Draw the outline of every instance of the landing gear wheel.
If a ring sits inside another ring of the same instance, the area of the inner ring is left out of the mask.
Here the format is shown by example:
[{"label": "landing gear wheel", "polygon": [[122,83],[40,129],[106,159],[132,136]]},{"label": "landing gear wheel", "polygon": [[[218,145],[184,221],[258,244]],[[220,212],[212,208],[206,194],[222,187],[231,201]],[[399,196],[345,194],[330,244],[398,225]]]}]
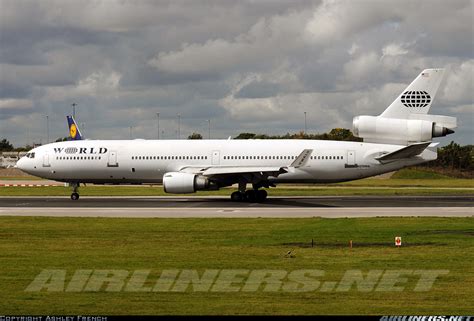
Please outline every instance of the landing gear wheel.
[{"label": "landing gear wheel", "polygon": [[266,190],[257,190],[256,193],[256,198],[257,202],[264,202],[266,199],[268,194],[267,194]]},{"label": "landing gear wheel", "polygon": [[239,202],[243,200],[244,198],[244,194],[239,191],[236,191],[231,194],[231,200],[234,201]]},{"label": "landing gear wheel", "polygon": [[79,198],[79,194],[75,192],[71,194],[71,200],[78,200]]},{"label": "landing gear wheel", "polygon": [[245,199],[250,202],[255,202],[257,199],[257,192],[254,190],[247,190],[245,193]]}]

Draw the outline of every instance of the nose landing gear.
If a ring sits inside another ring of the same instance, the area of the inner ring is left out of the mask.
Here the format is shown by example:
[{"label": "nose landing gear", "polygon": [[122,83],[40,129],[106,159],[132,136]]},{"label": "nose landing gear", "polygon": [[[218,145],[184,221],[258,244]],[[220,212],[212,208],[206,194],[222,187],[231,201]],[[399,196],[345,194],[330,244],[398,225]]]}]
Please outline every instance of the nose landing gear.
[{"label": "nose landing gear", "polygon": [[79,199],[79,195],[78,191],[79,187],[79,183],[71,183],[72,188],[73,186],[73,191],[70,197],[71,197],[71,200],[77,200]]}]

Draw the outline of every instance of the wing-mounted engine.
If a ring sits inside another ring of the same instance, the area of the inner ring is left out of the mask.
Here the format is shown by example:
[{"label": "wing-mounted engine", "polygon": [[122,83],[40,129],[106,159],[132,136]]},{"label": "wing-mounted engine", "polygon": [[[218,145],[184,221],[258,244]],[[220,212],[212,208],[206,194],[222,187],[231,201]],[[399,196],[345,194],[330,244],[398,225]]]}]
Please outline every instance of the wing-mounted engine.
[{"label": "wing-mounted engine", "polygon": [[190,173],[174,172],[169,172],[164,175],[163,180],[163,185],[165,193],[173,193],[177,194],[188,193],[193,193],[199,190],[207,190],[218,189],[217,185],[204,176]]},{"label": "wing-mounted engine", "polygon": [[453,128],[456,128],[456,118],[447,116],[425,115],[419,115],[412,118],[423,118],[421,119],[405,119],[387,118],[380,116],[358,116],[353,119],[353,131],[354,135],[364,139],[364,142],[401,144],[406,145],[418,142],[430,141],[436,137],[442,137],[454,133]]}]

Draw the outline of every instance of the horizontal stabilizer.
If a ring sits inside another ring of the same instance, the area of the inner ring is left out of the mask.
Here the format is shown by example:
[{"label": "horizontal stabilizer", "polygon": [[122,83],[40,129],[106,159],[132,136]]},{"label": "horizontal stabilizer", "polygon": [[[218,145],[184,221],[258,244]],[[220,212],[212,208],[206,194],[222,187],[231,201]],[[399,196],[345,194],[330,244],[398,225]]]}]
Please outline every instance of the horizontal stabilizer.
[{"label": "horizontal stabilizer", "polygon": [[402,148],[393,152],[385,154],[381,156],[374,158],[379,161],[383,164],[398,160],[403,159],[414,157],[422,153],[432,142],[422,142],[420,143],[416,143]]}]

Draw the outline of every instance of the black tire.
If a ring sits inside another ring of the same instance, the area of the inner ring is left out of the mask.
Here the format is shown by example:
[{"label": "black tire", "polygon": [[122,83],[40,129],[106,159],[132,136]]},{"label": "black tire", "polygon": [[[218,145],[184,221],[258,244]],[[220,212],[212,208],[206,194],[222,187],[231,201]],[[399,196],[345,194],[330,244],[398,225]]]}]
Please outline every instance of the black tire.
[{"label": "black tire", "polygon": [[77,193],[72,193],[71,196],[71,200],[78,200],[79,198],[79,194]]},{"label": "black tire", "polygon": [[242,201],[244,197],[243,193],[239,192],[241,191],[236,191],[231,194],[231,200],[237,202],[238,202]]},{"label": "black tire", "polygon": [[245,199],[249,202],[256,202],[257,200],[257,194],[255,190],[247,190],[245,193]]},{"label": "black tire", "polygon": [[264,202],[266,199],[268,194],[267,194],[266,190],[259,190],[255,192],[257,193],[256,194],[257,202]]}]

